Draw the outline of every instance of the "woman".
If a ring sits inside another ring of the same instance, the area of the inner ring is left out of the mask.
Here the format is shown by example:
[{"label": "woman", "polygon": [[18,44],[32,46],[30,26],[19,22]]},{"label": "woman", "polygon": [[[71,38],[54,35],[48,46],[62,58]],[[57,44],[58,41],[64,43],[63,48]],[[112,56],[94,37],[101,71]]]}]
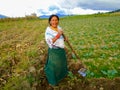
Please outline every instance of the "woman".
[{"label": "woman", "polygon": [[44,69],[47,79],[49,83],[49,84],[53,86],[58,84],[60,80],[62,80],[68,73],[67,62],[66,53],[64,49],[64,37],[62,36],[63,32],[61,28],[61,27],[58,26],[59,22],[59,17],[56,15],[51,15],[49,18],[49,25],[46,29],[45,36],[46,43],[47,43],[49,48],[48,50],[48,54],[46,63]]}]

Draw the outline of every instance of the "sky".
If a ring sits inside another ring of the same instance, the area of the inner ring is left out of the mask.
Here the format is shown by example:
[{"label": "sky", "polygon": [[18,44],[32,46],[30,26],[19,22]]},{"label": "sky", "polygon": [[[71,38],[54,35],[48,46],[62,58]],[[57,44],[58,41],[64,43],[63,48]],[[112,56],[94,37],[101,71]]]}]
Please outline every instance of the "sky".
[{"label": "sky", "polygon": [[106,12],[115,10],[120,9],[120,0],[0,0],[0,14],[10,17],[23,17],[27,15],[32,15],[30,14],[34,13],[38,16],[44,15],[59,14],[73,15],[74,13],[74,15],[91,14],[101,12]]}]

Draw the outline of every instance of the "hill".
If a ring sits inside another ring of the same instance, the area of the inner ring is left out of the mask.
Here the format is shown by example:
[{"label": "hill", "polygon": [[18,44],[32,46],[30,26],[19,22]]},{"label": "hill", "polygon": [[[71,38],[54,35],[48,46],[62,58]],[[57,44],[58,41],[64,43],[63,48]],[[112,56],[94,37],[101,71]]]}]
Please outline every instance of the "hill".
[{"label": "hill", "polygon": [[3,15],[0,14],[0,18],[7,18],[7,16]]},{"label": "hill", "polygon": [[115,10],[108,13],[116,13],[120,12],[120,9]]},{"label": "hill", "polygon": [[111,12],[120,12],[120,9],[116,10]]}]

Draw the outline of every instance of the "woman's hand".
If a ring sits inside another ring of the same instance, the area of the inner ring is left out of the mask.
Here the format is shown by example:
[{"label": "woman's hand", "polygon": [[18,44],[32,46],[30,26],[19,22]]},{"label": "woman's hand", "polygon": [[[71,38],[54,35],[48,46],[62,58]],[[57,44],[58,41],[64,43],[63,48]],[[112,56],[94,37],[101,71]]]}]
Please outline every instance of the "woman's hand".
[{"label": "woman's hand", "polygon": [[66,41],[67,43],[68,39],[67,36],[66,38],[65,36],[64,41]]},{"label": "woman's hand", "polygon": [[63,30],[61,28],[59,31],[58,29],[58,34],[52,39],[53,43],[59,38],[61,38],[59,37],[63,34]]},{"label": "woman's hand", "polygon": [[63,30],[61,29],[59,29],[58,32],[61,36],[63,34]]},{"label": "woman's hand", "polygon": [[64,34],[65,33],[62,34],[64,38],[64,42],[65,40],[67,43],[68,39]]}]

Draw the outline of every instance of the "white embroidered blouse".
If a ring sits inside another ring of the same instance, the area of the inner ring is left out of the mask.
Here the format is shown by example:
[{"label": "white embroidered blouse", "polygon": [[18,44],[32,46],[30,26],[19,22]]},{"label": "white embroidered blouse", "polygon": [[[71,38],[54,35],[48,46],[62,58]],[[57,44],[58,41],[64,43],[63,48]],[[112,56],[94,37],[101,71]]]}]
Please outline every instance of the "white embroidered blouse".
[{"label": "white embroidered blouse", "polygon": [[[52,39],[59,33],[57,31],[53,30],[48,26],[46,29],[45,35],[45,39],[47,43],[50,48],[59,47],[60,48],[64,48],[64,39],[62,35],[61,35],[59,39],[57,39],[53,44]],[[58,30],[62,28],[58,26]]]}]

